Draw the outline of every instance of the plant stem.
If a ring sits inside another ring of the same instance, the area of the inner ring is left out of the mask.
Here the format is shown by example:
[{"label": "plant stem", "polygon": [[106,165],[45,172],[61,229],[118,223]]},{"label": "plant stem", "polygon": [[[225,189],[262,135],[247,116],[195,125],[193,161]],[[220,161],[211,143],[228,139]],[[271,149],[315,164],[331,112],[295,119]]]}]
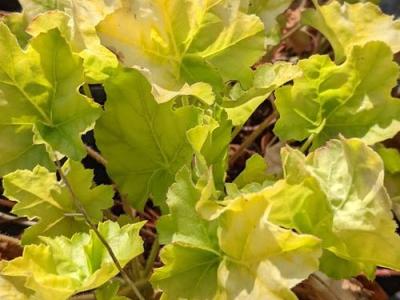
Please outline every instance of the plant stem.
[{"label": "plant stem", "polygon": [[61,178],[64,182],[77,209],[83,216],[85,220],[88,225],[95,233],[101,242],[105,247],[110,256],[118,270],[127,284],[133,291],[139,300],[145,300],[145,299],[137,288],[134,283],[129,277],[128,275],[122,267],[119,261],[113,251],[111,247],[105,239],[98,230],[95,224],[91,221],[89,216],[87,212],[83,206],[81,202],[73,190],[71,186],[62,169],[60,162],[56,159],[56,164],[58,172]]},{"label": "plant stem", "polygon": [[107,163],[107,160],[99,153],[96,151],[91,147],[86,145],[86,148],[87,154],[99,163],[103,165],[104,167]]},{"label": "plant stem", "polygon": [[[76,295],[71,297],[70,300],[96,300],[96,298],[93,292],[89,293],[87,293]],[[122,287],[118,293],[118,295],[123,296],[128,296],[131,290],[130,287]],[[143,279],[135,282],[135,285],[139,287],[141,287],[148,283],[148,281]]]},{"label": "plant stem", "polygon": [[271,114],[261,123],[258,126],[243,142],[238,149],[232,156],[229,162],[230,165],[233,165],[236,161],[242,154],[246,148],[250,146],[263,131],[276,121],[277,114],[274,112]]},{"label": "plant stem", "polygon": [[242,126],[236,126],[233,131],[231,136],[231,140],[232,140],[239,134],[242,129]]},{"label": "plant stem", "polygon": [[306,153],[306,152],[311,145],[315,136],[314,134],[311,134],[306,141],[301,147],[300,150],[302,153]]},{"label": "plant stem", "polygon": [[149,256],[146,262],[146,264],[144,272],[145,278],[149,277],[150,274],[155,260],[156,260],[159,250],[160,246],[159,242],[157,237],[156,237],[151,248]]},{"label": "plant stem", "polygon": [[94,98],[92,96],[91,90],[89,84],[86,83],[82,86],[84,94],[88,97],[90,98]]}]

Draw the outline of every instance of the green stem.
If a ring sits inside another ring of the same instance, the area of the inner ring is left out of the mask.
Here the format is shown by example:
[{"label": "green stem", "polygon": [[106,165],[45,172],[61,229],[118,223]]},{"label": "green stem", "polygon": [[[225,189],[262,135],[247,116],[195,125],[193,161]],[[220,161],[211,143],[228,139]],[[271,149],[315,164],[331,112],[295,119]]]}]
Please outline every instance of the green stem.
[{"label": "green stem", "polygon": [[96,225],[92,222],[86,210],[83,206],[81,202],[75,193],[71,185],[65,175],[62,169],[60,162],[56,159],[56,164],[58,172],[63,182],[64,182],[77,209],[83,216],[87,224],[94,232],[106,249],[114,263],[117,268],[127,284],[132,290],[135,294],[139,300],[145,300],[145,298],[143,297],[133,281],[130,278],[126,272],[122,267],[118,259],[113,251],[111,247],[105,239],[98,230]]},{"label": "green stem", "polygon": [[89,84],[85,83],[83,86],[83,91],[86,96],[90,98],[93,98]]},{"label": "green stem", "polygon": [[155,238],[151,249],[150,252],[148,259],[147,259],[145,268],[144,273],[145,278],[149,277],[155,261],[158,255],[159,249],[160,249],[160,245],[158,239],[159,238]]},{"label": "green stem", "polygon": [[315,136],[314,134],[311,134],[306,141],[301,147],[300,150],[302,153],[306,153],[307,149],[308,150],[312,143]]},{"label": "green stem", "polygon": [[238,149],[232,156],[230,159],[229,164],[233,165],[236,161],[242,154],[257,138],[262,132],[276,121],[277,116],[276,112],[274,112],[271,114],[260,124],[258,126],[243,142]]}]

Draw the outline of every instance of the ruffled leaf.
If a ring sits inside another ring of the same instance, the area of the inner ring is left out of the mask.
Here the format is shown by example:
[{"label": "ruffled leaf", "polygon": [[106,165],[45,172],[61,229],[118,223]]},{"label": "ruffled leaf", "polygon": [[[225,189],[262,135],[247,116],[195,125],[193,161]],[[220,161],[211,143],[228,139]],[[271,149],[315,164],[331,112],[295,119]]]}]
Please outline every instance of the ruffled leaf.
[{"label": "ruffled leaf", "polygon": [[[18,202],[13,208],[12,212],[19,216],[25,216],[29,218],[39,218],[38,223],[25,230],[22,239],[22,243],[26,244],[39,242],[39,236],[45,236],[52,237],[60,235],[70,237],[77,232],[88,231],[88,227],[82,216],[77,215],[78,212],[73,199],[68,189],[62,181],[57,181],[56,173],[50,173],[45,167],[37,166],[33,171],[23,170],[19,170],[9,174],[3,178],[3,183],[5,191],[5,195],[10,199]],[[76,196],[82,204],[93,222],[101,221],[103,217],[102,210],[111,207],[113,203],[112,198],[114,192],[111,186],[99,186],[92,188],[92,179],[93,173],[89,170],[85,170],[81,164],[73,161],[69,161],[62,167],[65,173],[68,181]]]},{"label": "ruffled leaf", "polygon": [[[251,66],[263,55],[264,49],[263,24],[257,16],[243,14],[234,1],[207,0],[199,1],[184,1],[180,0],[168,1],[163,0],[151,1],[147,0],[133,4],[127,1],[122,8],[107,17],[97,28],[103,44],[114,51],[126,66],[137,67],[142,70],[154,85],[154,94],[159,102],[168,101],[174,93],[168,95],[168,90],[182,95],[182,87],[188,92],[184,94],[200,97],[198,92],[193,85],[199,82],[204,82],[212,85],[215,90],[222,90],[223,81],[238,80],[249,86],[251,78]],[[213,102],[208,97],[205,102]],[[184,86],[186,82],[192,87]],[[132,29],[127,32],[126,27]]]},{"label": "ruffled leaf", "polygon": [[[24,248],[23,256],[8,262],[2,270],[2,274],[12,277],[25,279],[25,287],[34,291],[37,299],[46,300],[56,299],[61,300],[68,299],[73,294],[97,288],[118,274],[118,270],[104,246],[92,229],[89,233],[77,233],[70,239],[62,236],[54,238],[42,238],[44,243],[39,245],[29,245]],[[120,228],[117,223],[107,221],[98,225],[98,230],[111,247],[122,267],[126,265],[129,261],[143,252],[142,242],[139,233],[143,223],[130,224]]]},{"label": "ruffled leaf", "polygon": [[351,52],[353,47],[357,45],[362,46],[371,41],[381,41],[386,43],[394,53],[400,51],[400,40],[398,37],[400,34],[400,21],[394,20],[392,16],[384,14],[377,5],[368,2],[351,4],[347,3],[340,4],[338,1],[333,1],[326,5],[319,6],[315,9],[310,9],[304,12],[302,18],[303,23],[314,27],[322,33],[329,41],[334,49],[336,60],[341,63]]},{"label": "ruffled leaf", "polygon": [[101,113],[100,107],[85,97],[79,94],[78,89],[83,80],[82,61],[72,53],[70,47],[57,30],[53,30],[32,39],[26,51],[20,48],[15,38],[4,24],[0,24],[0,84],[1,114],[0,139],[4,142],[0,145],[1,161],[1,175],[19,168],[31,168],[39,163],[48,166],[52,165],[42,144],[46,144],[75,160],[81,159],[87,153],[81,140],[81,134],[88,130]]},{"label": "ruffled leaf", "polygon": [[[289,198],[271,210],[271,217],[275,212],[282,216],[280,212],[283,206],[296,207],[286,214],[287,226],[291,226],[302,232],[314,234],[322,239],[324,248],[337,256],[336,262],[347,260],[348,276],[354,275],[355,263],[360,273],[372,274],[371,269],[376,265],[400,270],[400,259],[397,252],[400,247],[400,238],[396,233],[396,225],[391,211],[392,203],[384,187],[384,173],[382,161],[377,153],[356,138],[348,140],[332,140],[325,147],[318,149],[306,158],[298,151],[289,149],[285,150],[283,159],[286,181],[291,185],[305,184],[307,182],[317,182],[321,190],[310,194],[309,200],[300,204],[293,198]],[[317,221],[328,217],[328,219],[320,224],[325,226],[312,225],[307,227],[303,223],[304,218],[313,218]],[[323,271],[334,276],[335,271],[330,268],[333,264],[328,262],[324,262],[329,268],[323,269]],[[312,205],[318,213],[314,215],[311,209],[303,205]],[[331,255],[325,257],[331,261],[335,258]],[[326,207],[322,214],[321,207]],[[381,252],[382,247],[387,250]]]},{"label": "ruffled leaf", "polygon": [[276,93],[276,106],[280,116],[274,131],[281,139],[288,140],[292,139],[300,141],[313,135],[313,147],[316,148],[332,138],[337,138],[339,134],[349,138],[354,137],[360,138],[368,144],[372,144],[393,137],[400,129],[400,101],[391,97],[391,89],[396,86],[399,73],[398,67],[388,46],[381,42],[371,42],[362,47],[355,46],[347,60],[341,65],[336,65],[326,56],[317,55],[298,63],[304,74],[304,76],[294,80],[294,85],[281,88]]}]

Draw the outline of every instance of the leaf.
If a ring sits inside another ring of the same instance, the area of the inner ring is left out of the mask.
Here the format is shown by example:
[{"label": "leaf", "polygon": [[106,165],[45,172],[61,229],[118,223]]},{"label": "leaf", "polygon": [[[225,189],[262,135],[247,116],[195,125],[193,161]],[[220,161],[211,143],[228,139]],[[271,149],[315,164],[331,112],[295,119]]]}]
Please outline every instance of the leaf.
[{"label": "leaf", "polygon": [[213,180],[216,187],[222,190],[224,185],[226,174],[228,154],[228,150],[232,137],[232,123],[228,118],[226,112],[218,106],[215,106],[212,118],[204,114],[202,123],[187,131],[187,137],[192,146],[195,151],[197,160],[203,160],[203,162],[207,167],[212,169]]},{"label": "leaf", "polygon": [[378,154],[379,154],[383,161],[385,170],[392,174],[400,173],[400,154],[398,150],[394,148],[387,148],[383,145],[382,144],[378,144],[376,150]]},{"label": "leaf", "polygon": [[121,4],[119,0],[104,1],[102,0],[93,0],[89,1],[81,0],[57,0],[53,1],[41,0],[26,0],[22,2],[25,13],[31,21],[27,31],[33,36],[37,36],[39,33],[46,32],[57,27],[71,43],[72,48],[83,58],[83,66],[87,79],[93,82],[102,82],[108,78],[118,66],[118,61],[115,55],[106,48],[102,46],[96,32],[95,26],[109,14],[120,7]]},{"label": "leaf", "polygon": [[[306,202],[299,205],[294,198],[288,198],[281,204],[290,207],[295,205],[299,208],[286,213],[293,215],[286,220],[291,219],[292,225],[301,232],[313,234],[323,239],[323,247],[340,258],[359,265],[366,274],[371,274],[371,268],[377,265],[394,269],[400,269],[400,259],[398,255],[398,249],[400,249],[400,238],[396,233],[396,225],[391,212],[392,203],[388,196],[383,183],[384,175],[383,164],[378,154],[358,139],[331,140],[326,146],[318,149],[306,158],[298,151],[289,149],[285,150],[283,157],[286,181],[291,185],[296,184],[304,184],[308,181],[317,181],[330,208],[323,213],[319,212],[315,215],[310,209],[303,206]],[[316,219],[328,216],[329,209],[332,216],[331,229],[327,231],[329,223],[325,223],[324,230],[319,226],[305,227],[301,222],[307,217]],[[321,209],[324,197],[315,193],[309,197],[315,200],[313,206],[315,212]],[[329,275],[336,271],[330,268],[321,270]],[[353,266],[348,265],[350,269],[348,276],[353,275]],[[275,211],[279,212],[279,204]],[[274,216],[274,208],[270,213]]]},{"label": "leaf", "polygon": [[15,283],[13,283],[13,280],[6,276],[0,275],[0,295],[1,299],[6,300],[27,300],[31,299],[29,296],[29,291],[19,286]]},{"label": "leaf", "polygon": [[2,15],[1,13],[0,17],[0,21],[7,25],[10,30],[16,37],[19,43],[23,48],[28,44],[29,36],[25,31],[28,25],[28,22],[24,14],[20,13],[9,13]]},{"label": "leaf", "polygon": [[[274,40],[273,35],[276,31],[280,31],[279,25],[277,21],[277,17],[283,13],[290,5],[294,0],[242,0],[243,4],[247,10],[245,9],[246,12],[250,14],[256,14],[263,21],[265,30],[269,39],[269,44],[278,44],[280,39]],[[270,42],[271,39],[274,42]]]},{"label": "leaf", "polygon": [[[243,14],[235,4],[236,0],[220,1],[221,0],[187,1],[180,0],[168,1],[161,0],[153,1],[146,0],[133,4],[127,1],[123,4],[123,8],[116,11],[105,18],[97,28],[98,32],[103,44],[117,53],[120,59],[126,66],[140,68],[154,86],[153,91],[158,101],[165,102],[165,90],[182,94],[182,87],[187,83],[191,85],[201,81],[212,85],[215,90],[223,90],[223,81],[238,80],[246,85],[250,84],[251,76],[251,67],[264,53],[264,46],[263,25],[257,16]],[[198,97],[198,93],[193,90],[188,94]],[[128,27],[132,29],[128,32],[123,29]],[[209,98],[206,102],[213,102]]]},{"label": "leaf", "polygon": [[123,296],[119,296],[117,295],[120,285],[118,281],[114,281],[112,282],[106,283],[106,284],[99,288],[95,291],[96,300],[129,300],[129,298]]},{"label": "leaf", "polygon": [[214,299],[217,287],[217,271],[220,258],[214,253],[200,248],[192,247],[188,245],[174,244],[169,244],[162,249],[160,255],[161,260],[166,266],[156,269],[151,278],[151,281],[154,286],[163,290],[163,294],[162,299],[180,299],[201,300]]},{"label": "leaf", "polygon": [[[13,208],[12,212],[21,217],[25,216],[29,218],[39,218],[38,223],[25,230],[22,239],[22,244],[39,243],[38,235],[51,237],[62,235],[70,237],[76,232],[87,231],[88,227],[83,218],[76,216],[78,212],[70,193],[68,189],[62,181],[57,181],[56,173],[50,173],[45,167],[37,166],[33,171],[25,170],[19,170],[4,176],[3,181],[6,196],[11,199],[18,202]],[[69,161],[62,167],[74,193],[88,213],[93,222],[101,221],[103,217],[102,210],[111,207],[113,203],[112,198],[114,192],[111,186],[99,186],[92,188],[92,171],[84,169],[79,162]]]},{"label": "leaf", "polygon": [[255,71],[254,75],[253,84],[251,88],[247,90],[243,90],[239,84],[236,84],[229,96],[223,103],[223,106],[234,126],[242,126],[261,103],[265,101],[274,90],[289,81],[302,75],[300,68],[290,63],[284,62],[278,62],[273,64],[264,64]]},{"label": "leaf", "polygon": [[[9,262],[2,271],[3,275],[26,278],[25,286],[34,291],[37,298],[43,300],[55,299],[60,300],[68,299],[73,294],[97,288],[118,274],[118,270],[114,264],[106,249],[94,232],[92,229],[89,233],[75,233],[71,239],[61,236],[54,238],[42,237],[44,244],[26,246],[22,257],[17,258]],[[121,228],[115,223],[108,221],[97,225],[100,233],[110,245],[123,268],[129,261],[143,252],[142,242],[138,234],[144,222],[127,225]]]},{"label": "leaf", "polygon": [[3,174],[19,168],[31,168],[38,163],[42,163],[47,166],[51,164],[45,151],[43,143],[50,145],[53,149],[76,160],[82,159],[86,152],[81,139],[81,134],[88,130],[99,116],[102,109],[87,98],[79,94],[78,89],[83,79],[81,60],[72,53],[69,46],[56,30],[50,31],[31,40],[29,47],[24,51],[20,48],[15,38],[9,31],[5,25],[0,24],[0,80],[1,116],[2,122],[0,126],[1,140],[14,142],[1,147],[2,165]]},{"label": "leaf", "polygon": [[382,159],[384,164],[385,173],[385,177],[384,181],[385,187],[392,200],[393,204],[393,208],[392,209],[398,219],[400,215],[400,154],[398,150],[394,148],[386,148],[381,144],[377,144],[376,150]]},{"label": "leaf", "polygon": [[337,66],[326,56],[316,55],[299,63],[304,75],[300,78],[294,80],[294,85],[282,87],[276,91],[276,107],[281,117],[276,124],[274,131],[280,139],[287,140],[293,139],[300,141],[313,135],[313,149],[323,144],[328,140],[336,137],[340,134],[346,137],[358,137],[368,144],[372,144],[393,137],[400,129],[400,101],[391,97],[391,89],[395,86],[399,72],[397,64],[392,61],[393,56],[388,46],[381,42],[371,42],[362,47],[355,46],[347,60],[341,65]]},{"label": "leaf", "polygon": [[392,16],[386,15],[382,12],[378,6],[369,2],[363,3],[347,4],[349,3],[340,4],[337,0],[322,6],[317,6],[316,10],[312,9],[308,9],[303,13],[302,20],[304,24],[312,26],[321,32],[329,41],[333,48],[335,53],[336,61],[341,62],[350,54],[354,46],[363,46],[371,41],[381,41],[386,43],[391,49],[393,53],[400,51],[400,41],[398,37],[400,33],[400,21],[394,20]]},{"label": "leaf", "polygon": [[211,251],[218,251],[216,228],[213,223],[201,218],[195,209],[197,203],[201,197],[201,188],[193,183],[192,175],[189,169],[185,165],[176,175],[175,183],[169,188],[167,196],[167,203],[169,208],[170,214],[162,216],[158,222],[157,229],[159,233],[160,243],[165,244],[175,242],[192,245],[194,247]]},{"label": "leaf", "polygon": [[267,168],[266,162],[263,157],[258,154],[253,154],[246,162],[246,166],[244,170],[235,178],[234,182],[239,189],[244,187],[249,184],[254,183],[258,183],[262,184],[265,180],[269,179],[266,172]]},{"label": "leaf", "polygon": [[306,278],[313,272],[318,269],[318,259],[321,253],[319,240],[311,235],[300,235],[271,223],[268,216],[269,212],[267,199],[251,197],[240,197],[234,200],[230,206],[221,216],[219,238],[220,245],[226,256],[218,272],[219,282],[222,289],[220,293],[224,299],[258,299],[262,298],[275,299],[297,299],[289,289]]},{"label": "leaf", "polygon": [[[208,251],[192,238],[200,237],[207,232],[204,225],[202,230],[192,230],[191,239],[174,240],[161,251],[161,259],[165,266],[155,270],[151,280],[154,286],[163,290],[163,299],[259,299],[267,297],[269,299],[296,299],[290,288],[305,279],[309,274],[318,269],[318,259],[321,254],[320,243],[318,239],[309,235],[300,235],[270,222],[269,216],[269,197],[258,197],[254,194],[242,195],[232,200],[225,202],[226,207],[220,211],[215,221],[218,222],[218,251]],[[193,223],[197,217],[190,213],[172,215],[184,225],[189,217]],[[176,190],[179,183],[181,207],[185,199],[194,199],[194,197],[185,197],[186,193],[182,193],[183,187],[183,181],[172,186],[171,190]],[[202,286],[207,288],[196,289],[192,287]],[[185,191],[193,188],[188,189],[186,184]],[[182,233],[182,228],[177,230]]]},{"label": "leaf", "polygon": [[150,194],[158,206],[159,204],[165,210],[165,197],[168,187],[173,183],[176,172],[184,165],[191,162],[193,151],[191,146],[186,137],[186,131],[198,124],[200,111],[192,106],[187,106],[173,110],[172,103],[158,104],[151,93],[151,87],[143,75],[133,69],[123,69],[105,83],[105,89],[108,97],[105,107],[105,112],[96,124],[95,133],[97,144],[108,162],[107,169],[111,177],[116,183],[122,193],[127,195],[132,204],[138,209],[142,209]]}]

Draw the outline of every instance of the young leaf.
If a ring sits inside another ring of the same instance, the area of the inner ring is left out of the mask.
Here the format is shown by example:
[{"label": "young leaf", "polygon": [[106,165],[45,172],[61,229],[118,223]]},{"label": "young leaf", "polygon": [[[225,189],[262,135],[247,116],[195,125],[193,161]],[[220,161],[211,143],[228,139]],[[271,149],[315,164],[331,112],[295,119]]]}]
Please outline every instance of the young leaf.
[{"label": "young leaf", "polygon": [[[9,198],[18,202],[13,208],[12,212],[19,216],[25,216],[31,218],[39,218],[38,223],[25,230],[21,240],[23,244],[35,243],[39,242],[39,236],[45,236],[52,237],[60,235],[64,235],[70,237],[77,232],[84,232],[88,231],[88,227],[82,216],[77,216],[78,211],[68,189],[62,181],[57,181],[56,173],[50,173],[45,167],[37,166],[33,171],[23,170],[19,170],[4,176],[3,183],[5,191],[4,194]],[[79,162],[69,161],[62,167],[76,196],[81,202],[88,213],[93,222],[101,221],[103,216],[102,210],[109,208],[112,204],[113,189],[109,186],[99,186],[92,188],[92,172],[83,168]]]},{"label": "young leaf", "polygon": [[246,166],[244,170],[236,177],[233,183],[235,183],[239,189],[244,188],[247,184],[256,183],[262,183],[269,178],[266,173],[267,167],[266,163],[263,157],[258,154],[255,154],[249,158],[246,162]]},{"label": "young leaf", "polygon": [[79,94],[78,89],[83,79],[81,60],[72,53],[70,47],[57,30],[52,30],[33,39],[25,52],[20,48],[15,38],[4,24],[0,24],[0,96],[2,100],[1,117],[2,121],[0,126],[1,140],[14,141],[2,146],[1,156],[4,162],[2,168],[3,172],[11,171],[17,168],[31,168],[38,163],[44,162],[44,165],[49,165],[48,158],[44,147],[38,144],[46,143],[54,149],[76,160],[81,159],[86,153],[81,138],[81,134],[90,128],[95,120],[100,116],[101,109],[87,98]]},{"label": "young leaf", "polygon": [[[45,244],[25,246],[23,256],[8,262],[2,271],[3,275],[26,278],[25,287],[33,290],[37,299],[46,300],[64,300],[76,293],[97,288],[118,274],[118,270],[104,246],[92,229],[89,233],[76,233],[71,239],[61,236],[54,238],[41,238]],[[129,261],[143,252],[142,242],[139,233],[143,223],[130,224],[120,228],[117,223],[109,221],[97,225],[100,233],[110,245],[121,265],[125,266]]]},{"label": "young leaf", "polygon": [[303,13],[302,20],[304,24],[312,26],[321,32],[330,41],[335,53],[336,61],[341,62],[351,53],[353,47],[356,45],[362,46],[371,41],[381,41],[386,43],[391,49],[393,53],[400,51],[400,40],[398,37],[400,34],[400,21],[396,20],[391,16],[384,14],[377,5],[368,2],[351,4],[345,3],[341,4],[337,1],[333,1],[326,5],[317,6],[316,10],[310,9]]},{"label": "young leaf", "polygon": [[[306,158],[298,151],[289,149],[285,150],[283,157],[286,181],[291,185],[303,184],[307,181],[317,181],[329,207],[332,215],[331,229],[327,231],[329,223],[325,222],[324,230],[319,226],[305,227],[301,222],[306,218],[319,218],[326,217],[327,213],[318,213],[315,217],[311,210],[296,202],[291,198],[285,199],[281,205],[298,208],[287,212],[287,220],[291,219],[292,226],[302,232],[314,234],[322,239],[324,248],[340,258],[351,263],[365,264],[363,271],[367,274],[371,274],[371,266],[381,266],[400,270],[400,258],[397,253],[400,248],[400,238],[396,233],[396,226],[391,210],[392,204],[383,185],[384,174],[382,161],[377,153],[356,138],[348,140],[331,140],[326,146],[316,150]],[[275,216],[274,211],[279,212],[279,205],[271,210],[271,217]],[[329,268],[324,270],[328,275],[336,271]],[[315,210],[322,207],[315,202]],[[318,203],[323,203],[321,194]],[[317,194],[311,196],[314,200]],[[386,250],[381,251],[382,247]],[[346,274],[350,276],[354,274]]]},{"label": "young leaf", "polygon": [[358,137],[368,144],[372,144],[393,137],[400,129],[400,101],[391,97],[391,90],[396,84],[399,71],[397,64],[392,61],[393,55],[388,46],[381,42],[370,42],[361,47],[355,46],[344,64],[337,66],[326,56],[317,55],[298,63],[303,72],[304,76],[294,80],[294,85],[280,88],[276,93],[276,107],[280,114],[280,118],[276,124],[274,131],[281,139],[287,140],[292,139],[300,141],[313,135],[313,148],[320,146],[330,139],[335,138],[340,134],[346,137]]},{"label": "young leaf", "polygon": [[[168,1],[162,0],[152,1],[146,0],[134,4],[127,1],[123,4],[123,8],[106,17],[97,28],[103,44],[117,53],[124,64],[131,67],[138,67],[143,70],[155,87],[155,94],[158,100],[166,101],[165,90],[180,91],[186,82],[192,84],[199,82],[205,82],[211,84],[216,89],[222,90],[222,81],[233,80],[238,80],[249,86],[251,78],[251,66],[264,54],[264,42],[263,25],[259,18],[254,15],[247,15],[241,12],[233,0],[224,1],[216,0],[197,1],[191,0],[187,1],[179,0]],[[196,92],[192,91],[192,95],[199,96]],[[124,28],[132,28],[127,32]]]},{"label": "young leaf", "polygon": [[201,218],[195,210],[196,204],[201,199],[201,189],[193,184],[192,175],[188,167],[183,167],[176,175],[176,182],[169,188],[167,202],[171,214],[162,216],[157,225],[157,229],[159,233],[161,244],[167,244],[173,242],[178,242],[184,244],[188,244],[198,248],[212,251],[218,248],[215,224]]},{"label": "young leaf", "polygon": [[265,101],[273,91],[287,82],[292,80],[302,75],[301,71],[299,67],[290,63],[284,62],[278,62],[273,64],[265,64],[258,68],[254,73],[253,83],[252,87],[247,90],[243,90],[240,84],[236,84],[230,94],[223,103],[223,106],[234,126],[242,126],[261,103]]},{"label": "young leaf", "polygon": [[279,43],[279,38],[275,38],[274,33],[280,31],[278,22],[277,21],[277,17],[285,11],[289,7],[293,0],[242,0],[244,11],[250,14],[255,14],[260,17],[264,24],[264,27],[268,37],[268,44],[274,45]]},{"label": "young leaf", "polygon": [[173,183],[176,172],[184,165],[191,162],[193,151],[191,145],[186,137],[186,131],[199,123],[199,110],[191,106],[187,106],[173,110],[173,103],[158,104],[151,93],[151,87],[146,78],[135,69],[122,69],[105,83],[105,87],[108,97],[105,107],[105,112],[96,124],[95,135],[97,143],[102,153],[108,162],[107,169],[111,177],[119,187],[121,192],[127,195],[130,201],[134,204],[135,208],[142,209],[149,196],[152,196],[157,205],[165,208],[164,200],[168,187]]}]

